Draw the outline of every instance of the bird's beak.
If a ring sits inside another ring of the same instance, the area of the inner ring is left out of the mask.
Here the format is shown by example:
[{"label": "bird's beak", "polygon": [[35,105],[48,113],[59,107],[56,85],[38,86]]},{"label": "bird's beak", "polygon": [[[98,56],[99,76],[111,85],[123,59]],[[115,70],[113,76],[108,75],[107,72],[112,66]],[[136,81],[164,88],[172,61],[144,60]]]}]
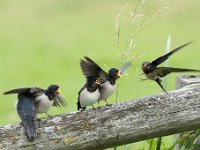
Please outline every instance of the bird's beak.
[{"label": "bird's beak", "polygon": [[99,80],[97,80],[94,82],[98,85],[100,85],[101,84]]},{"label": "bird's beak", "polygon": [[121,75],[120,71],[117,72],[117,77],[119,78]]},{"label": "bird's beak", "polygon": [[60,88],[59,87],[56,91],[56,94],[61,94]]}]

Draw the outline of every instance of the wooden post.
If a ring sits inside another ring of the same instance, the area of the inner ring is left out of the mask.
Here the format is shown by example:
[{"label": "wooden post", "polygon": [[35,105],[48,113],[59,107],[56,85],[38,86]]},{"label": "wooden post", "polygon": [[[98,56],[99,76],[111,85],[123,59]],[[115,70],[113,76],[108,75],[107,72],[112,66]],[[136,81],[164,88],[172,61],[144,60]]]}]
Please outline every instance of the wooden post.
[{"label": "wooden post", "polygon": [[[194,84],[200,83],[200,75],[196,76],[197,75],[193,76],[195,75],[184,75],[182,76],[178,76],[176,79],[176,89],[180,89],[186,86]],[[174,143],[177,139],[178,138],[180,137],[180,134],[176,134],[175,136],[174,134],[174,141],[173,139]],[[180,147],[178,143],[175,148],[175,150],[180,150]]]}]

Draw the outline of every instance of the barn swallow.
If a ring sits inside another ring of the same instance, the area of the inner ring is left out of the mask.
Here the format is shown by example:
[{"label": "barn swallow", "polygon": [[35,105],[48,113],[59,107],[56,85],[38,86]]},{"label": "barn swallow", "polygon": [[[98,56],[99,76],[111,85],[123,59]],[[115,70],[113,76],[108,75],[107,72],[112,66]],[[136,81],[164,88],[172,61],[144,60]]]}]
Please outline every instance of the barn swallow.
[{"label": "barn swallow", "polygon": [[108,73],[103,70],[100,66],[91,59],[89,57],[85,57],[84,56],[85,60],[81,60],[80,64],[83,74],[86,78],[91,77],[95,77],[99,79],[100,81],[105,82],[102,85],[101,92],[100,90],[101,94],[98,103],[101,100],[105,100],[106,104],[108,104],[107,101],[108,97],[115,91],[116,87],[116,80],[120,78],[121,75],[120,70],[119,70],[115,68],[111,68],[108,72]]},{"label": "barn swallow", "polygon": [[80,109],[85,110],[87,106],[92,106],[94,109],[94,103],[98,102],[99,98],[100,98],[100,94],[101,82],[95,77],[87,77],[86,79],[86,83],[80,90],[78,94],[78,96],[77,109],[80,110]]},{"label": "barn swallow", "polygon": [[25,132],[29,141],[31,141],[35,140],[36,136],[36,126],[37,114],[40,113],[47,113],[51,106],[66,106],[66,103],[64,99],[60,96],[59,91],[59,86],[57,85],[51,85],[45,90],[37,87],[27,88],[20,88],[11,90],[4,93],[5,94],[18,94],[18,100],[16,108],[19,116],[22,121],[22,124],[25,130]]},{"label": "barn swallow", "polygon": [[165,93],[166,91],[161,83],[162,83],[162,80],[160,78],[164,77],[169,74],[175,72],[200,72],[200,70],[190,69],[181,68],[165,67],[156,67],[168,59],[171,55],[175,53],[179,50],[183,48],[192,43],[193,42],[188,42],[174,49],[170,52],[158,58],[151,62],[143,62],[142,67],[142,71],[143,69],[144,74],[147,78],[148,79],[156,81],[161,88],[162,88]]},{"label": "barn swallow", "polygon": [[67,104],[63,97],[60,94],[60,90],[58,85],[51,85],[46,89],[42,89],[37,87],[25,88],[20,88],[11,90],[4,93],[5,94],[14,94],[25,93],[29,93],[29,94],[34,96],[35,97],[36,105],[36,110],[37,114],[44,113],[46,113],[48,116],[47,112],[51,107],[52,106],[62,107],[61,106],[65,107]]}]

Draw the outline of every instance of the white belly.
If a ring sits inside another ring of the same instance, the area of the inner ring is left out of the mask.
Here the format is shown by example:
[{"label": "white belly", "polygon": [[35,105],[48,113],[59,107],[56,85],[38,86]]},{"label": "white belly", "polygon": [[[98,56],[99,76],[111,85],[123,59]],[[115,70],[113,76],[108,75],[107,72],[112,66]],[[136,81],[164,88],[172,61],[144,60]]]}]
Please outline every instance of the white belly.
[{"label": "white belly", "polygon": [[116,83],[115,85],[111,85],[109,81],[106,81],[103,85],[102,89],[101,94],[100,100],[105,100],[114,92],[116,88]]},{"label": "white belly", "polygon": [[80,94],[80,100],[79,98],[80,102],[80,103],[82,107],[91,106],[98,101],[100,97],[100,93],[98,89],[94,92],[91,92],[91,93],[87,91],[87,88],[85,88]]},{"label": "white belly", "polygon": [[45,113],[50,109],[53,104],[54,100],[52,100],[50,101],[48,97],[44,94],[36,98],[37,103],[38,101],[37,108],[37,113]]},{"label": "white belly", "polygon": [[146,77],[151,80],[155,80],[160,77],[157,75],[155,75],[154,71],[153,73],[145,74]]}]

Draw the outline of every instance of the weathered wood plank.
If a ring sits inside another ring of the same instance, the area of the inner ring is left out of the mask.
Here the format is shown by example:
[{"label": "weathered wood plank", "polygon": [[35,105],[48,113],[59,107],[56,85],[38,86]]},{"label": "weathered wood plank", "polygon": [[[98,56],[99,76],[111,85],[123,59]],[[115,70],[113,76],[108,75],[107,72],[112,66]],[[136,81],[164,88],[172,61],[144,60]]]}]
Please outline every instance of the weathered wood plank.
[{"label": "weathered wood plank", "polygon": [[195,129],[200,127],[200,85],[194,88],[192,87],[170,92],[166,95],[165,93],[148,97],[141,98],[121,103],[85,111],[66,114],[56,116],[42,119],[41,123],[41,127],[37,129],[38,137],[35,142],[28,142],[23,132],[23,128],[19,125],[11,125],[0,127],[0,149],[67,149],[71,150],[88,149],[100,149],[107,148],[119,145],[126,144],[157,137],[164,136],[181,132],[188,130]]},{"label": "weathered wood plank", "polygon": [[[189,87],[187,86],[191,85],[195,84],[200,83],[200,75],[194,75],[196,76],[192,75],[185,75],[181,76],[178,76],[176,79],[176,89],[180,89],[186,87],[184,86]],[[177,134],[175,135],[174,136],[174,142],[176,142],[176,141],[180,136],[182,134]],[[180,146],[178,143],[175,147],[175,150],[180,150]],[[198,140],[195,141],[198,142]]]}]

